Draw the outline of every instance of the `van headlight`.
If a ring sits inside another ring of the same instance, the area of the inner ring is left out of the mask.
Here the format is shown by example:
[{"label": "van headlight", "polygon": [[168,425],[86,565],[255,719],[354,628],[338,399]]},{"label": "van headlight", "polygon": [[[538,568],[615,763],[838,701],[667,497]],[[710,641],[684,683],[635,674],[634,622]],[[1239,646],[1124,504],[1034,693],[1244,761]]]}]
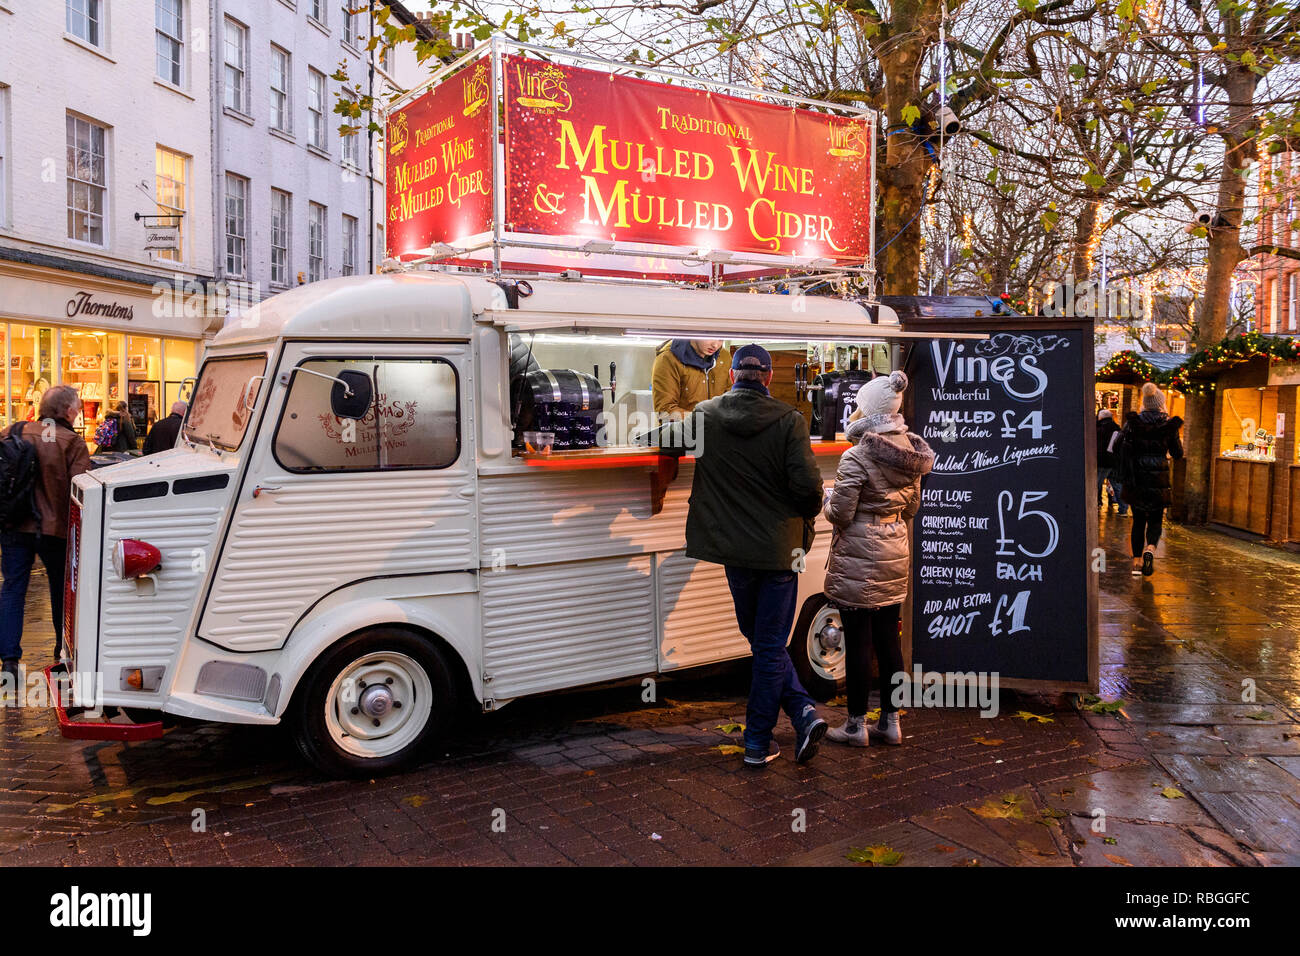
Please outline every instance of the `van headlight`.
[{"label": "van headlight", "polygon": [[137,539],[119,539],[113,549],[112,562],[115,571],[122,580],[133,580],[148,575],[161,568],[161,551],[152,545]]}]

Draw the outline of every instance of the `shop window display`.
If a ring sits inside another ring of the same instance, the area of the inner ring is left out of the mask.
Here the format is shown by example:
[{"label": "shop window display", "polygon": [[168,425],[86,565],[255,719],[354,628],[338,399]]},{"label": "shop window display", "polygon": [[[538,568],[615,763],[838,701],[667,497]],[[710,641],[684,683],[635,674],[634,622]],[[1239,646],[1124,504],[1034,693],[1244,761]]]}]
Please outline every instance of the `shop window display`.
[{"label": "shop window display", "polygon": [[162,354],[160,339],[131,336],[127,338],[128,403],[137,434],[143,436],[159,417],[167,413],[161,409]]},{"label": "shop window display", "polygon": [[1223,411],[1220,437],[1220,454],[1225,457],[1268,462],[1275,461],[1278,402],[1278,387],[1270,386],[1262,388],[1237,388],[1223,390]]},{"label": "shop window display", "polygon": [[104,417],[114,404],[122,400],[120,358],[122,339],[120,334],[67,329],[62,331],[62,381],[77,388],[83,403],[82,419],[76,426],[83,437],[89,440]]},{"label": "shop window display", "polygon": [[54,382],[54,329],[12,323],[9,328],[9,393],[7,401],[7,416],[10,422],[36,420],[41,396]]},{"label": "shop window display", "polygon": [[195,343],[186,340],[166,339],[163,342],[163,400],[160,406],[160,415],[168,415],[171,405],[178,400],[189,401],[192,394],[196,369],[196,352]]}]

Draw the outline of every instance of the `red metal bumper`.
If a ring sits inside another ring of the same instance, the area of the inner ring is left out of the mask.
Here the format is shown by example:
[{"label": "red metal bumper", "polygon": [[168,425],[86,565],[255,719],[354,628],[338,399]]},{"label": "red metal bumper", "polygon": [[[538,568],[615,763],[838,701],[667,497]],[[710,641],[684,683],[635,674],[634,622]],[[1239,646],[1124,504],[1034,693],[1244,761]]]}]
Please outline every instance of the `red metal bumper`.
[{"label": "red metal bumper", "polygon": [[79,719],[80,713],[71,714],[64,708],[59,683],[59,677],[66,674],[66,666],[60,663],[45,668],[45,674],[62,736],[71,739],[119,741],[137,741],[160,738],[163,734],[162,720],[143,723],[126,722],[124,715],[120,720],[103,719],[94,721]]}]

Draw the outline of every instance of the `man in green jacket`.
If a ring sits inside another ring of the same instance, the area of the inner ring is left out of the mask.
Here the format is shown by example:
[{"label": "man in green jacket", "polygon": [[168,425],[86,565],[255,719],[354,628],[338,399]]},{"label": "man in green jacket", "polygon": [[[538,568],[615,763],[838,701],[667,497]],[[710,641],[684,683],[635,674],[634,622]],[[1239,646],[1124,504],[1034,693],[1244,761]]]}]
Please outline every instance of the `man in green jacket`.
[{"label": "man in green jacket", "polygon": [[812,540],[812,523],[822,508],[823,484],[803,417],[792,407],[771,397],[772,356],[758,345],[747,345],[733,352],[730,375],[731,391],[698,404],[687,423],[662,425],[658,432],[660,447],[669,451],[687,441],[697,456],[686,527],[687,557],[725,565],[740,630],[752,645],[753,669],[744,737],[746,766],[761,768],[780,754],[771,738],[780,710],[784,709],[796,730],[796,762],[810,760],[827,728],[795,673],[786,645],[796,612],[799,570]]}]

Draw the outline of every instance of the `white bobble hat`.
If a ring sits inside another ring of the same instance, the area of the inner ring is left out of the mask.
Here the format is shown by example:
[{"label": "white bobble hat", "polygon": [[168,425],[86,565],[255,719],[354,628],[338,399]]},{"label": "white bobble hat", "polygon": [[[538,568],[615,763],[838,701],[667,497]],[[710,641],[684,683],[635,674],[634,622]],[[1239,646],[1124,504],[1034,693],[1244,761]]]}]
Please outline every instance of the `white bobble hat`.
[{"label": "white bobble hat", "polygon": [[874,378],[862,387],[857,394],[857,407],[864,417],[897,414],[901,407],[903,394],[908,384],[908,378],[902,371],[896,370],[885,376]]}]

